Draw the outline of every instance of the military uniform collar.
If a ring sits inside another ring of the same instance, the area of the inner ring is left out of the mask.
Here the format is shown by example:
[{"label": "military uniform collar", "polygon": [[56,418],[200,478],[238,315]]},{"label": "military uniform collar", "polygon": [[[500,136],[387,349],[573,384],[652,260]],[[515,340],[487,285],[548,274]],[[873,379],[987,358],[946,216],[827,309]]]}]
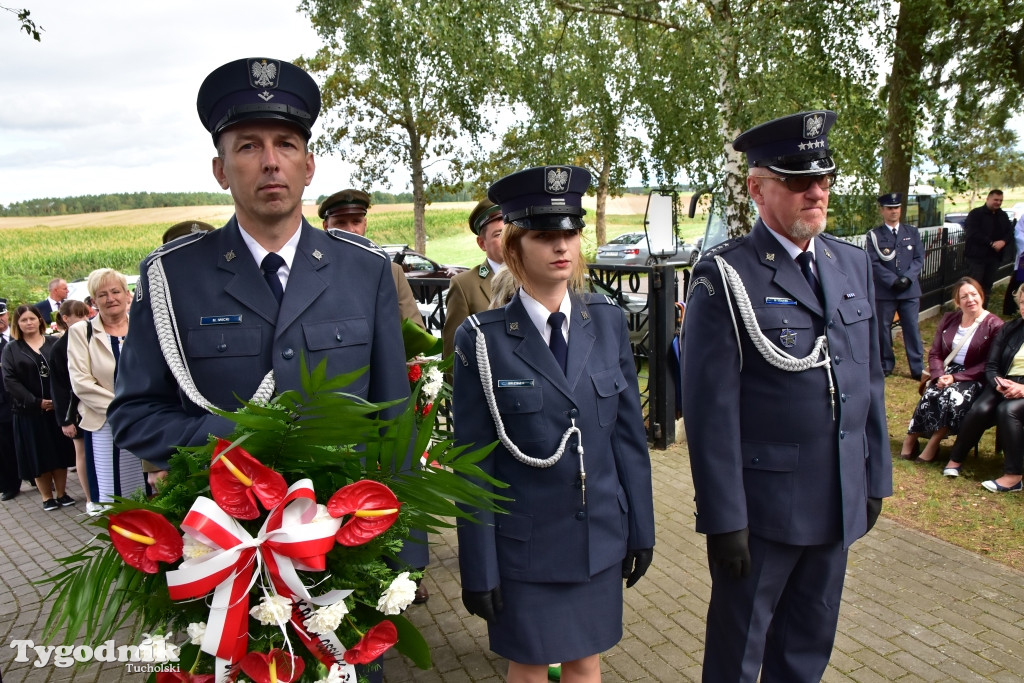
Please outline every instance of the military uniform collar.
[{"label": "military uniform collar", "polygon": [[[521,288],[519,292],[522,304],[531,320],[547,344],[550,338],[550,331],[548,327],[548,319],[551,314],[544,305],[537,301]],[[572,305],[568,290],[564,295],[558,310],[567,316],[563,326],[563,334],[567,332],[572,311]]]},{"label": "military uniform collar", "polygon": [[[302,223],[301,218],[299,224],[291,237],[281,248],[277,253],[281,256],[285,263],[283,274],[286,281],[292,266],[301,234]],[[259,244],[251,234],[238,222],[238,227],[241,238],[252,255],[254,260],[257,265],[261,264],[269,251]]]},{"label": "military uniform collar", "polygon": [[[768,226],[762,222],[767,230],[779,243],[786,251],[793,261],[802,251],[799,247],[783,235]],[[812,238],[809,243],[806,251],[810,253],[817,259],[817,254],[815,253],[816,239]]]}]

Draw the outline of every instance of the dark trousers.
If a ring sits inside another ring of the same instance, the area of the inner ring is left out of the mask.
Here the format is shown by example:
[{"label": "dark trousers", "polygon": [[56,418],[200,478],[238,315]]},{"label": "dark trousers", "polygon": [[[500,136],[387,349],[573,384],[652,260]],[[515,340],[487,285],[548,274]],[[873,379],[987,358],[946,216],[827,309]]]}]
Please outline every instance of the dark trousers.
[{"label": "dark trousers", "polygon": [[744,579],[736,579],[712,566],[712,592],[707,618],[702,681],[706,683],[756,682],[760,671],[762,683],[819,683],[827,666],[834,643],[848,554],[840,542],[818,546],[793,546],[765,540],[751,534],[749,541],[752,564],[751,575]]},{"label": "dark trousers", "polygon": [[923,369],[923,347],[920,333],[919,320],[920,298],[899,300],[883,299],[876,300],[875,310],[878,318],[879,341],[881,356],[881,364],[883,371],[889,373],[894,369],[895,359],[892,343],[891,326],[895,315],[898,311],[910,371],[913,376],[920,376]]},{"label": "dark trousers", "polygon": [[0,493],[17,492],[21,487],[21,480],[19,474],[14,442],[13,420],[0,422]]},{"label": "dark trousers", "polygon": [[968,275],[978,281],[982,286],[984,295],[985,303],[988,303],[993,285],[995,280],[996,272],[1000,265],[1000,261],[988,261],[968,260],[967,265]]},{"label": "dark trousers", "polygon": [[1024,473],[1024,399],[1004,399],[994,388],[988,387],[971,407],[961,424],[960,430],[950,456],[954,462],[963,463],[973,448],[977,445],[985,430],[998,424],[1000,445],[1004,454],[1004,473],[1018,475]]}]

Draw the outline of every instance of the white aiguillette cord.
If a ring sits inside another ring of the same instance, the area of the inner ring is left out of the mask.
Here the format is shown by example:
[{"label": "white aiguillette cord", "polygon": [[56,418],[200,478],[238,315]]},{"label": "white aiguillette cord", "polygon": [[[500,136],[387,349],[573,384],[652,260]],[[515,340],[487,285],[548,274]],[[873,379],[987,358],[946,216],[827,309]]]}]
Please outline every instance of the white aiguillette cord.
[{"label": "white aiguillette cord", "polygon": [[799,359],[781,349],[765,336],[759,326],[748,295],[739,273],[720,256],[714,256],[724,282],[728,284],[724,289],[735,329],[742,370],[742,346],[734,309],[731,303],[730,291],[736,298],[736,305],[747,332],[753,344],[767,362],[777,368],[790,372],[799,372],[818,367],[825,367],[828,379],[833,420],[836,420],[835,401],[835,390],[828,347],[827,337],[823,334],[816,338],[814,346],[808,355]]},{"label": "white aiguillette cord", "polygon": [[470,317],[476,334],[476,352],[479,374],[486,401],[493,420],[499,440],[516,459],[524,464],[538,468],[548,468],[557,463],[562,457],[568,440],[573,434],[577,435],[576,447],[579,457],[579,467],[583,505],[586,505],[586,474],[584,464],[584,452],[581,432],[575,424],[575,418],[570,418],[572,424],[563,434],[558,448],[551,456],[545,459],[534,458],[523,453],[507,435],[495,398],[491,371],[485,337],[477,324],[475,317]]}]

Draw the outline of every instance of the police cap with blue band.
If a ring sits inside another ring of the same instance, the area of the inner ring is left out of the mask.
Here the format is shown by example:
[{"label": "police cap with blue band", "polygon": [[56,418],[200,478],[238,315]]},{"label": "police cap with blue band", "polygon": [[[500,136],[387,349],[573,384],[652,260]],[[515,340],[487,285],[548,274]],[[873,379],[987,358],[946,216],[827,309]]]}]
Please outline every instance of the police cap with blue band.
[{"label": "police cap with blue band", "polygon": [[526,230],[575,230],[584,228],[583,216],[586,212],[582,207],[582,196],[590,186],[591,174],[584,168],[566,165],[537,167],[511,174],[495,182],[488,190],[488,198],[500,206],[504,221]]},{"label": "police cap with blue band", "polygon": [[902,193],[887,193],[889,194],[884,194],[878,197],[878,204],[882,207],[899,207],[902,203]]},{"label": "police cap with blue band", "polygon": [[265,58],[247,58],[233,61],[219,67],[207,76],[200,88],[197,100],[197,109],[202,123],[212,135],[215,143],[225,128],[240,122],[257,119],[279,120],[293,124],[301,130],[306,140],[310,139],[312,126],[320,111],[321,97],[318,85],[305,71],[288,62]]},{"label": "police cap with blue band", "polygon": [[763,167],[783,176],[824,175],[835,173],[836,167],[828,147],[827,134],[837,118],[836,112],[821,110],[798,113],[778,118],[751,128],[738,136],[733,143],[734,150],[746,153],[749,167]]}]

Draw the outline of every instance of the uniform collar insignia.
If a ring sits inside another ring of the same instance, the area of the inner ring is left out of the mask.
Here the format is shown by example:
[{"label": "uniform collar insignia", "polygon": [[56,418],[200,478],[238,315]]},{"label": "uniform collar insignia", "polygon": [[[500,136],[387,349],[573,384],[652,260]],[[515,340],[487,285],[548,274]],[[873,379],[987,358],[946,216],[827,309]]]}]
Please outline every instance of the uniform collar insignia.
[{"label": "uniform collar insignia", "polygon": [[236,256],[232,249],[228,251],[228,252],[224,254],[224,257],[227,262],[231,262],[232,260],[236,258]]},{"label": "uniform collar insignia", "polygon": [[765,259],[769,261],[774,262],[775,258],[775,254],[768,251],[765,255]]},{"label": "uniform collar insignia", "polygon": [[833,257],[831,253],[828,249],[825,249],[824,252],[827,258],[832,259]]},{"label": "uniform collar insignia", "polygon": [[479,268],[478,273],[481,278],[486,278],[490,271],[486,264],[482,264]]},{"label": "uniform collar insignia", "polygon": [[510,322],[509,325],[509,331],[518,331],[519,326],[519,322]]},{"label": "uniform collar insignia", "polygon": [[312,256],[318,261],[322,259],[323,255],[324,254],[318,250],[320,249],[317,249],[312,252]]},{"label": "uniform collar insignia", "polygon": [[583,310],[582,312],[581,310],[581,315],[582,319],[587,320],[589,319],[589,312],[585,310]]}]

